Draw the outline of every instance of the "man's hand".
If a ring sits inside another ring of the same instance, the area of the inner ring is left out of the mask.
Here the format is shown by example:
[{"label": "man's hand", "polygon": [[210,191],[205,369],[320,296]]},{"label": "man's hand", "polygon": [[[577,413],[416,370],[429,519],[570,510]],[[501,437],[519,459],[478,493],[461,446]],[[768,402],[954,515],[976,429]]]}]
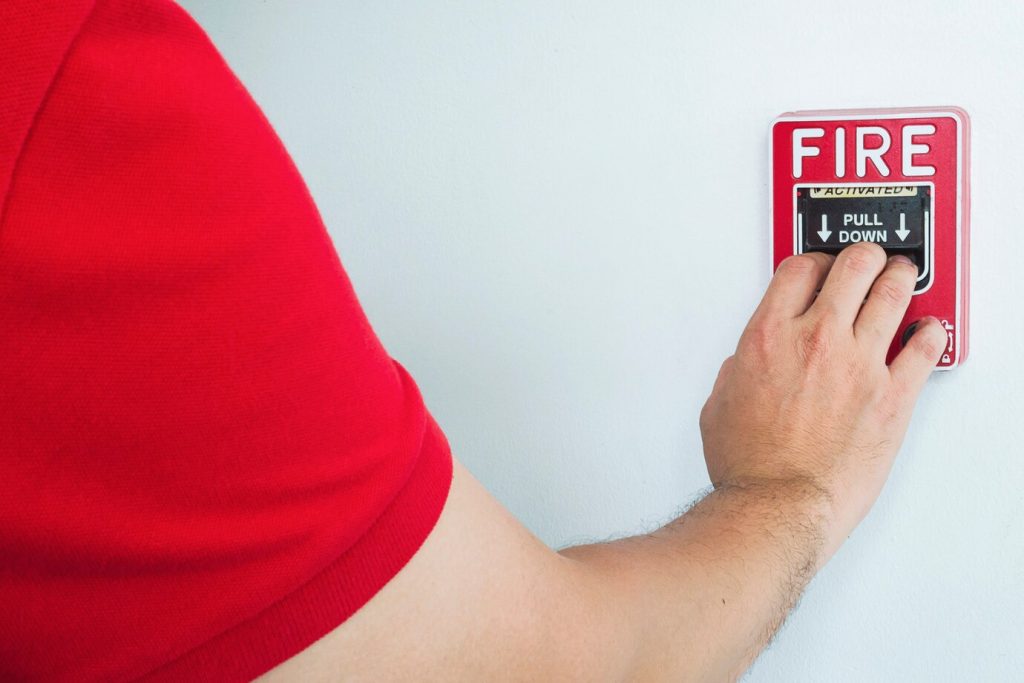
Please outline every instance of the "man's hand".
[{"label": "man's hand", "polygon": [[409,564],[362,609],[320,641],[268,673],[260,682],[360,680],[389,681],[723,681],[738,678],[774,634],[812,576],[867,511],[879,493],[904,434],[914,401],[941,354],[946,334],[934,319],[924,320],[891,367],[885,364],[886,350],[909,303],[917,270],[912,264],[889,260],[876,244],[851,245],[835,259],[817,253],[795,257],[782,264],[732,356],[725,363],[701,416],[707,466],[715,489],[680,517],[649,535],[551,551],[510,515],[457,461],[450,495],[435,529]]},{"label": "man's hand", "polygon": [[916,398],[940,357],[947,335],[935,317],[922,320],[907,345],[890,366],[885,366],[885,356],[909,303],[919,270],[905,257],[886,258],[884,250],[874,243],[860,243],[846,248],[837,258],[816,252],[790,257],[782,263],[741,338],[735,354],[726,360],[700,418],[707,466],[715,487],[762,485],[774,482],[801,483],[819,489],[831,504],[832,518],[826,530],[824,556],[830,555],[865,515],[880,492],[905,433]]}]

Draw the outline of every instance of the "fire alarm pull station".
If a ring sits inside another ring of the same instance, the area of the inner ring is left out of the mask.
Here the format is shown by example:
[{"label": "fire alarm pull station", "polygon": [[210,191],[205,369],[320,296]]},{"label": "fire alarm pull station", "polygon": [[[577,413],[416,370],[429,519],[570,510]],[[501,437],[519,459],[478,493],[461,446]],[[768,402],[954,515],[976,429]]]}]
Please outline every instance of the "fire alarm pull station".
[{"label": "fire alarm pull station", "polygon": [[891,362],[913,332],[916,321],[931,314],[942,322],[949,340],[936,369],[948,370],[964,362],[968,353],[969,268],[969,117],[963,109],[956,107],[813,111],[785,113],[772,122],[770,138],[770,208],[772,244],[772,272],[789,255],[818,251],[835,254],[856,241],[878,242],[890,255],[904,254],[917,264],[919,273],[912,301],[888,352],[887,362]]}]

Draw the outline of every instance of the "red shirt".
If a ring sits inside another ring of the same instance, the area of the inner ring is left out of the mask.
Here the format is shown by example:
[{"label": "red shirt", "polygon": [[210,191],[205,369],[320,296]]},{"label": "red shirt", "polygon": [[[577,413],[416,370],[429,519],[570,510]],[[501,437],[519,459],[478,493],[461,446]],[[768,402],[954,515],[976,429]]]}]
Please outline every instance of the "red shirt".
[{"label": "red shirt", "polygon": [[0,4],[0,680],[106,681],[249,680],[292,656],[337,626],[374,595],[409,559],[435,524],[451,482],[451,451],[410,376],[384,349],[365,318],[319,213],[297,169],[263,114],[196,22],[171,0],[3,0]]}]

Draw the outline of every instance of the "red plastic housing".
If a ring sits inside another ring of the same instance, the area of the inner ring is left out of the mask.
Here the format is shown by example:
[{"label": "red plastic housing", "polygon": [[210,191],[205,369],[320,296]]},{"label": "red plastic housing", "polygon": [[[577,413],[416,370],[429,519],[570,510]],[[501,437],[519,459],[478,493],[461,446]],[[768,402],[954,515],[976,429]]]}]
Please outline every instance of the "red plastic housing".
[{"label": "red plastic housing", "polygon": [[[893,109],[806,111],[784,113],[772,123],[770,137],[770,202],[772,273],[787,256],[807,250],[802,214],[798,216],[798,198],[809,193],[805,188],[847,186],[854,188],[916,186],[931,198],[930,212],[925,213],[925,264],[919,264],[926,279],[915,294],[889,350],[887,363],[900,351],[907,327],[928,314],[944,322],[949,343],[936,369],[947,370],[962,364],[968,356],[969,306],[969,174],[969,117],[962,108],[949,106]],[[876,241],[869,230],[865,239]]]}]

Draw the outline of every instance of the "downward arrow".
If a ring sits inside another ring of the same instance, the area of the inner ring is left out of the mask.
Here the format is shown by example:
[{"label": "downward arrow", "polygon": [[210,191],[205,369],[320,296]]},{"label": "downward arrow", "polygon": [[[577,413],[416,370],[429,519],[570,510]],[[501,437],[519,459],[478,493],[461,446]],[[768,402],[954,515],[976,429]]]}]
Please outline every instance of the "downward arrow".
[{"label": "downward arrow", "polygon": [[901,212],[900,217],[900,228],[895,231],[897,235],[901,241],[905,241],[907,237],[911,232],[905,228],[905,214]]},{"label": "downward arrow", "polygon": [[820,236],[823,242],[827,242],[832,232],[827,229],[827,216],[822,214],[821,230],[819,230],[817,234]]}]

